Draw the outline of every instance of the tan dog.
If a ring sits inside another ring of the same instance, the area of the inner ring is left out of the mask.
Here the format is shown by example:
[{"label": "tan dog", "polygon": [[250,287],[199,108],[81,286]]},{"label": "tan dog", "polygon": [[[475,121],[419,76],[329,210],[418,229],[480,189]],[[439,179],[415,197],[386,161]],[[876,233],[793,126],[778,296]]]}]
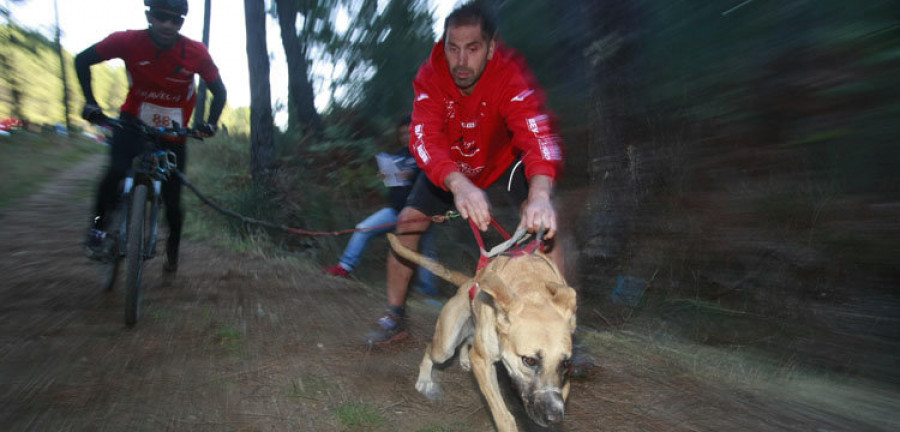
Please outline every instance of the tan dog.
[{"label": "tan dog", "polygon": [[430,399],[439,398],[441,391],[432,374],[434,365],[447,362],[459,347],[460,366],[473,371],[480,389],[488,403],[498,430],[504,432],[517,430],[515,418],[504,403],[494,366],[495,362],[502,362],[515,385],[529,417],[541,426],[561,422],[564,415],[564,406],[570,386],[568,377],[573,353],[572,336],[576,327],[576,291],[568,286],[554,263],[540,252],[512,256],[502,255],[493,259],[472,278],[462,275],[402,246],[394,234],[388,234],[389,241],[398,255],[459,286],[457,293],[446,303],[437,321],[432,343],[427,345],[415,388]]}]

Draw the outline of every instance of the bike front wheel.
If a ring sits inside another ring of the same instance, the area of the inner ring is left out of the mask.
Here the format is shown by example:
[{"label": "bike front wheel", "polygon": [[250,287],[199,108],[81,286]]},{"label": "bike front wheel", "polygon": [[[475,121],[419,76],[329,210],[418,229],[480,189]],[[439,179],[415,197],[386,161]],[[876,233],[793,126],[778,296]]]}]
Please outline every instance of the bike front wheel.
[{"label": "bike front wheel", "polygon": [[144,253],[146,208],[148,189],[145,185],[138,185],[133,189],[131,207],[129,216],[126,258],[126,284],[125,321],[127,326],[133,326],[138,321],[141,311],[142,290],[141,282]]},{"label": "bike front wheel", "polygon": [[119,271],[121,260],[121,253],[122,235],[121,231],[123,210],[119,209],[111,213],[109,226],[115,227],[109,233],[107,249],[107,261],[102,264],[101,286],[104,291],[112,291],[114,287]]}]

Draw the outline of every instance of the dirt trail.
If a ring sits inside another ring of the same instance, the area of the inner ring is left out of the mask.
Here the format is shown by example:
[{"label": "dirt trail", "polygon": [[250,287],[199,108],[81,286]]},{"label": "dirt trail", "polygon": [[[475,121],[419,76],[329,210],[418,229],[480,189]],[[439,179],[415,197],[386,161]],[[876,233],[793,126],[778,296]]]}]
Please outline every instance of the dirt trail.
[{"label": "dirt trail", "polygon": [[[313,267],[288,260],[251,258],[186,239],[179,272],[175,277],[163,276],[160,259],[149,261],[145,270],[145,317],[131,330],[123,325],[124,296],[120,288],[110,294],[99,290],[99,268],[81,255],[80,244],[88,211],[87,191],[93,187],[100,158],[94,158],[58,176],[43,191],[0,213],[0,425],[8,431],[163,431],[311,431],[376,430],[484,431],[493,429],[487,409],[474,384],[474,379],[454,363],[439,373],[447,399],[430,404],[413,389],[417,365],[439,309],[417,297],[410,302],[413,337],[394,349],[367,351],[360,340],[383,303],[381,291],[355,282],[323,276]],[[794,431],[879,431],[871,422],[843,417],[814,407],[771,400],[760,394],[709,385],[684,374],[661,374],[648,359],[636,359],[633,353],[610,350],[599,352],[594,348],[599,365],[588,378],[574,382],[563,431]],[[382,418],[354,427],[352,413],[365,414],[368,409]]]}]

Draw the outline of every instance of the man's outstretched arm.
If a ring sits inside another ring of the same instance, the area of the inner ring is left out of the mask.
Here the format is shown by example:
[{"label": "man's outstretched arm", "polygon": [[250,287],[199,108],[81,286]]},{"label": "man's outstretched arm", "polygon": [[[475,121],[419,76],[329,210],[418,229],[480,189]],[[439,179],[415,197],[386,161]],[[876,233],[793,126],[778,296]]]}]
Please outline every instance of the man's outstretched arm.
[{"label": "man's outstretched arm", "polygon": [[557,229],[557,215],[551,200],[552,196],[553,179],[545,175],[534,175],[529,180],[529,191],[527,200],[523,207],[521,217],[521,223],[528,231],[537,233],[541,227],[546,228],[545,238],[549,239],[555,236]]},{"label": "man's outstretched arm", "polygon": [[224,108],[227,98],[227,92],[221,77],[219,77],[211,83],[207,83],[208,88],[212,95],[213,96],[211,101],[209,114],[207,118],[207,123],[213,124],[217,124],[220,116]]},{"label": "man's outstretched arm", "polygon": [[85,98],[86,103],[97,104],[92,91],[91,78],[92,80],[90,67],[95,64],[102,62],[103,60],[96,51],[93,45],[80,53],[75,58],[75,67],[78,80]]}]

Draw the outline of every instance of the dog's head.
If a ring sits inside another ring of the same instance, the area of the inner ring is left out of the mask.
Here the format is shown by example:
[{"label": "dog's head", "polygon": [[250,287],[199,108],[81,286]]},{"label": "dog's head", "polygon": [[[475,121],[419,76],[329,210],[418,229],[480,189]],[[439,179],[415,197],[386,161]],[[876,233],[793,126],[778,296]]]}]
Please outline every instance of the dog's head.
[{"label": "dog's head", "polygon": [[576,292],[566,284],[556,267],[544,255],[534,254],[528,256],[496,260],[478,276],[481,291],[488,297],[495,311],[497,328],[502,360],[523,402],[529,417],[542,426],[562,421],[564,414],[564,404],[569,390],[569,376],[573,352],[572,339],[576,324]]}]

